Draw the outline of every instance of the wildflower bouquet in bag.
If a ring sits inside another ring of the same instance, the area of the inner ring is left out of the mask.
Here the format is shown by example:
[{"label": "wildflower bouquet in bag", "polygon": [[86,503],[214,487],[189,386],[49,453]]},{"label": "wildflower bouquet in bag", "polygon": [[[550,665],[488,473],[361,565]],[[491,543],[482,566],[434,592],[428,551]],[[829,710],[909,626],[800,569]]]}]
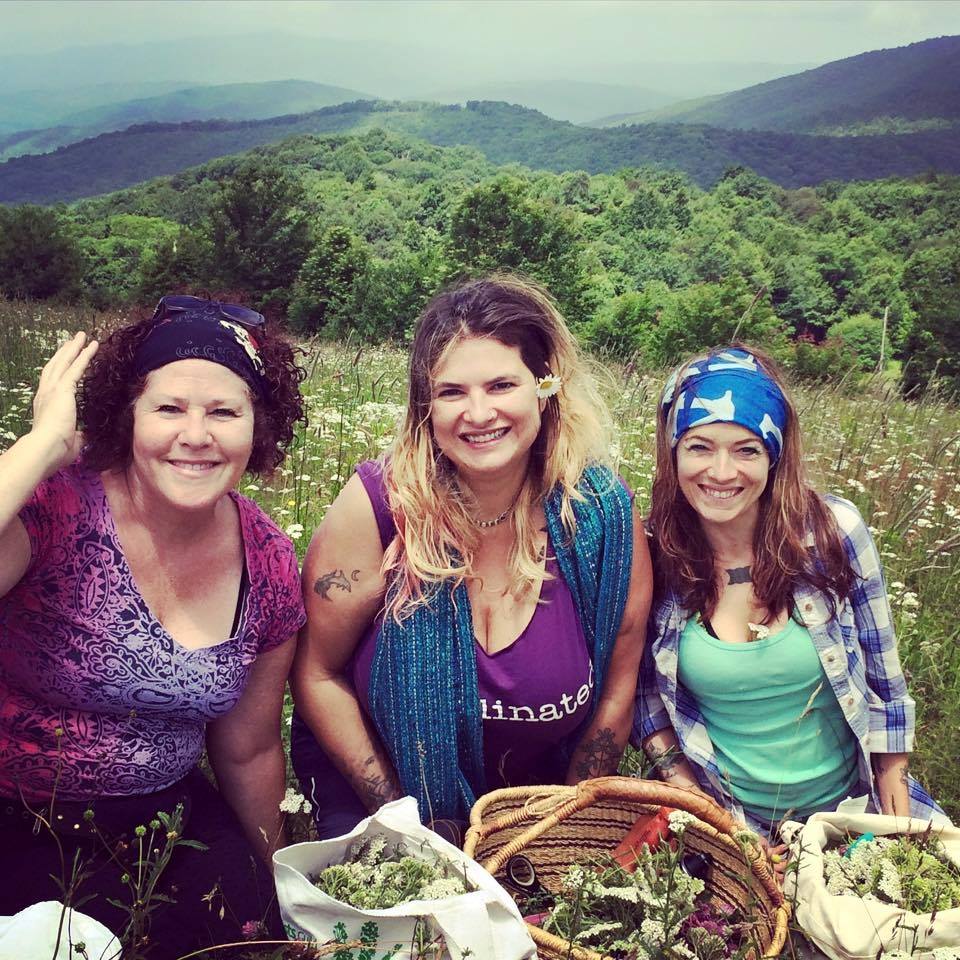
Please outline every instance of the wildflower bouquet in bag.
[{"label": "wildflower bouquet in bag", "polygon": [[488,960],[526,960],[535,956],[535,947],[511,898],[484,869],[447,841],[421,824],[415,799],[409,797],[387,804],[345,836],[327,841],[303,843],[279,850],[274,856],[274,870],[280,909],[290,939],[363,944],[355,953],[345,946],[342,960],[413,960],[425,956],[454,960],[470,957]]},{"label": "wildflower bouquet in bag", "polygon": [[960,831],[956,827],[899,817],[839,812],[815,814],[803,825],[788,822],[781,830],[791,845],[791,857],[795,865],[785,879],[785,893],[795,901],[796,920],[807,937],[832,960],[852,960],[905,953],[919,960],[960,960]]}]

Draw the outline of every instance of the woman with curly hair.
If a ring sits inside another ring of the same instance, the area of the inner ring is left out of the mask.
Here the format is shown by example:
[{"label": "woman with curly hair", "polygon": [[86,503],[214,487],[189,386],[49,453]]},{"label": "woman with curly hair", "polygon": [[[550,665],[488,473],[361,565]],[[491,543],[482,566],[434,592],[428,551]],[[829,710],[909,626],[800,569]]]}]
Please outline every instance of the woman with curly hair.
[{"label": "woman with curly hair", "polygon": [[[0,457],[0,860],[15,881],[2,887],[0,915],[61,896],[50,874],[69,882],[75,855],[84,878],[75,895],[99,894],[82,908],[120,934],[128,919],[107,897],[131,903],[143,837],[158,849],[168,841],[156,813],[183,807],[182,835],[210,849],[177,848],[155,891],[177,905],[153,900],[149,936],[152,956],[171,957],[239,936],[239,924],[263,918],[273,896],[267,858],[284,839],[279,809],[286,773],[279,726],[284,684],[304,615],[293,545],[255,504],[234,491],[244,471],[267,474],[280,463],[303,409],[297,385],[302,377],[289,344],[266,330],[262,316],[243,307],[190,297],[164,297],[151,319],[120,328],[101,345],[78,334],[59,349],[43,369],[35,397],[33,428]],[[214,790],[197,766],[205,747],[219,786]]]},{"label": "woman with curly hair", "polygon": [[774,362],[758,350],[732,345],[688,361],[669,378],[661,398],[657,430],[657,458],[650,519],[656,570],[656,602],[643,664],[635,734],[665,781],[706,792],[767,835],[783,817],[802,819],[816,811],[831,810],[847,796],[868,795],[876,812],[929,819],[938,808],[907,770],[914,737],[914,709],[899,661],[879,557],[867,528],[853,503],[814,491],[805,479],[798,416]]},{"label": "woman with curly hair", "polygon": [[609,416],[566,325],[544,290],[512,276],[496,276],[461,284],[436,296],[419,318],[411,350],[407,416],[391,449],[380,460],[361,463],[314,534],[303,568],[308,617],[291,678],[296,705],[291,747],[295,771],[314,804],[320,836],[340,834],[386,801],[408,793],[418,798],[423,819],[464,822],[476,796],[504,785],[568,782],[615,772],[629,731],[651,583],[648,554],[628,492],[609,467]]}]

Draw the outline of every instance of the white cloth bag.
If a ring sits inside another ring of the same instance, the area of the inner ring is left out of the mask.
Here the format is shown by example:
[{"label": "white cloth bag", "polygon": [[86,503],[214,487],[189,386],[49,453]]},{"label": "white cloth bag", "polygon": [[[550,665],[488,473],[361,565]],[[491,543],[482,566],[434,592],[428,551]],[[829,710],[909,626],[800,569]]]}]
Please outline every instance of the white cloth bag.
[{"label": "white cloth bag", "polygon": [[[536,948],[512,899],[490,874],[463,852],[421,824],[415,798],[407,797],[387,804],[345,836],[325,841],[296,844],[277,851],[272,859],[280,912],[289,938],[324,942],[338,939],[359,940],[365,924],[368,938],[375,923],[379,953],[400,945],[394,960],[411,959],[412,938],[419,918],[428,919],[434,930],[443,935],[446,951],[443,958],[459,960],[464,957],[486,960],[525,960],[536,956]],[[330,864],[342,862],[351,843],[368,834],[385,834],[390,844],[402,841],[409,850],[419,852],[421,848],[462,866],[473,892],[440,900],[407,902],[384,910],[363,910],[330,898],[307,879]]]},{"label": "white cloth bag", "polygon": [[[823,866],[823,852],[829,846],[843,841],[845,837],[869,833],[879,836],[924,833],[931,825],[918,819],[846,811],[843,804],[838,811],[813,814],[804,825],[790,821],[781,827],[781,835],[790,845],[791,856],[799,865],[797,871],[787,870],[783,892],[789,901],[794,901],[795,917],[805,935],[833,960],[875,960],[881,952],[903,951],[912,955],[912,960],[932,960],[935,947],[960,947],[960,908],[942,911],[931,921],[931,916],[912,913],[889,904],[848,896],[831,895],[827,892]],[[932,831],[941,841],[950,860],[960,867],[960,830],[944,819],[933,822]]]},{"label": "white cloth bag", "polygon": [[[64,906],[58,901],[44,901],[30,906],[9,917],[0,917],[0,960],[74,960],[80,955],[73,950],[73,946],[83,942],[90,960],[118,960],[121,953],[120,943],[108,928],[90,917],[75,910],[68,910],[64,916]],[[59,948],[53,953],[59,929],[60,933]],[[7,882],[16,882],[14,877]]]}]

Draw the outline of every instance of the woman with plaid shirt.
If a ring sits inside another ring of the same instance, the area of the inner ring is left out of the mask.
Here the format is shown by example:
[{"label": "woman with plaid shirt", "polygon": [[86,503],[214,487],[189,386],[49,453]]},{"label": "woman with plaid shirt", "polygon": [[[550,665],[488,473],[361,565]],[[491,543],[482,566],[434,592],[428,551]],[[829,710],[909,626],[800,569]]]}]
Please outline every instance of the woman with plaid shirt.
[{"label": "woman with plaid shirt", "polygon": [[657,463],[650,523],[656,561],[657,597],[641,671],[634,736],[665,781],[705,792],[765,833],[786,816],[800,820],[816,811],[832,809],[847,796],[868,795],[875,811],[927,819],[941,810],[908,772],[908,754],[913,748],[915,717],[897,652],[879,557],[867,528],[854,505],[837,497],[819,495],[805,482],[797,416],[774,363],[758,351],[733,345],[687,362],[669,378],[661,400],[657,432]]}]

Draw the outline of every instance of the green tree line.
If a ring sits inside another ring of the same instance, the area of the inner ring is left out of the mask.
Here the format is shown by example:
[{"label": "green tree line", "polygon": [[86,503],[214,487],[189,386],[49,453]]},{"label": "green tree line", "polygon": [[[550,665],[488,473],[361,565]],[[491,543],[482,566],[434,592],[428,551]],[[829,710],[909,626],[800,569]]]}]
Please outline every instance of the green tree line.
[{"label": "green tree line", "polygon": [[452,278],[500,268],[523,272],[548,286],[576,329],[594,348],[625,361],[663,366],[702,346],[738,337],[774,348],[802,376],[815,379],[874,368],[893,357],[901,359],[903,388],[913,391],[936,376],[953,392],[960,388],[960,178],[940,175],[784,189],[742,167],[730,168],[713,188],[705,191],[680,172],[629,168],[610,174],[536,172],[516,165],[496,166],[470,147],[445,148],[375,129],[360,136],[302,136],[121,192],[61,208],[0,207],[0,289],[8,297],[79,299],[101,307],[149,303],[164,292],[228,292],[283,318],[300,334],[402,341],[429,295]]}]

